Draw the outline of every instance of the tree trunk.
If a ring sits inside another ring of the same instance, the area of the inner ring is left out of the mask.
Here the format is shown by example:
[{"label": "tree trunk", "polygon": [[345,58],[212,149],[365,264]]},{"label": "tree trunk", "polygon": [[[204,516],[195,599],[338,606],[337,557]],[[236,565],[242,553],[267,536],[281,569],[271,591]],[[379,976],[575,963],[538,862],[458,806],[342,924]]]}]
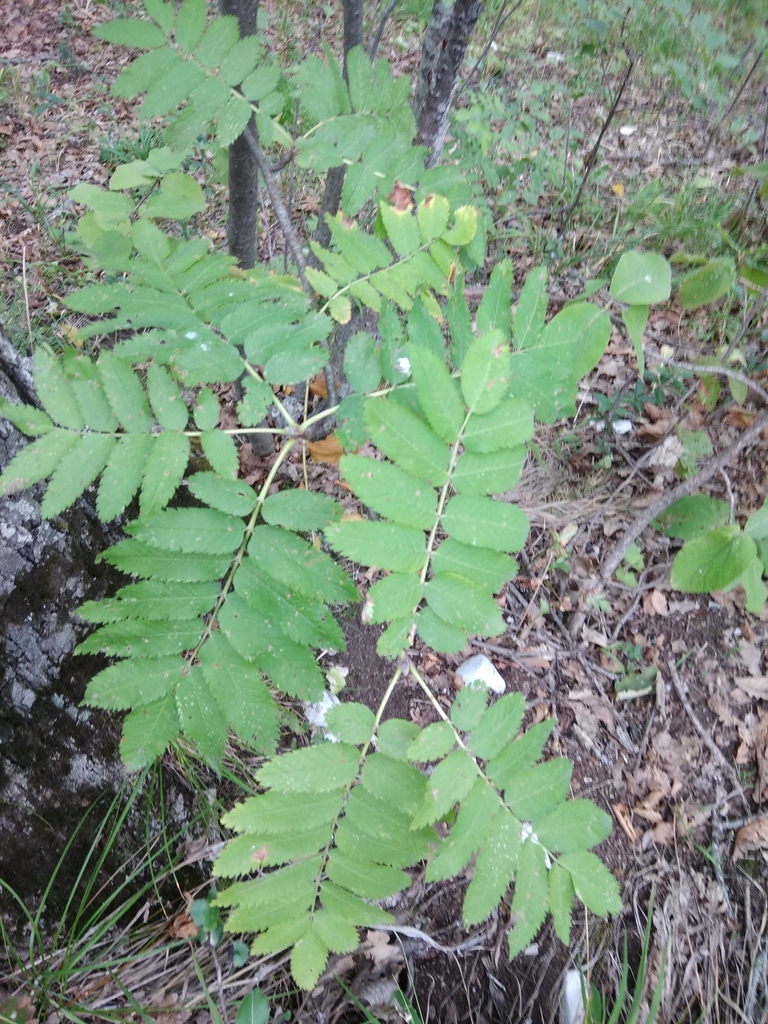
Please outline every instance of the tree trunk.
[{"label": "tree trunk", "polygon": [[416,143],[428,147],[429,151],[425,161],[427,168],[439,164],[447,133],[450,113],[458,76],[464,60],[468,43],[483,7],[483,0],[456,0],[452,4],[435,0],[425,35],[413,104],[417,125]]},{"label": "tree trunk", "polygon": [[[101,796],[114,794],[125,778],[118,748],[120,724],[111,714],[81,707],[87,681],[107,663],[101,656],[73,656],[73,650],[89,629],[72,614],[84,600],[97,600],[113,593],[122,577],[107,565],[95,565],[96,556],[120,537],[117,527],[100,524],[91,501],[84,495],[71,509],[50,521],[40,518],[40,504],[46,485],[39,484],[27,490],[0,498],[0,881],[14,890],[29,910],[34,911],[68,842],[73,844],[58,871],[56,884],[46,896],[46,920],[55,923],[73,889],[79,885],[78,876],[94,843],[107,800],[78,827],[90,806]],[[11,344],[0,325],[0,395],[11,401],[37,405],[29,362]],[[141,849],[146,840],[142,801],[137,802],[125,822],[125,832],[104,870],[115,870],[126,857]],[[8,421],[0,417],[0,472],[28,442]],[[18,907],[6,891],[0,899],[0,920],[16,934],[26,925]]]},{"label": "tree trunk", "polygon": [[[242,134],[229,148],[229,200],[227,233],[229,253],[237,259],[239,266],[243,269],[254,268],[256,260],[256,229],[258,206],[258,169],[252,151]],[[220,9],[223,14],[235,15],[238,19],[241,37],[256,34],[259,0],[220,0]],[[247,129],[256,134],[256,121],[252,115]]]},{"label": "tree trunk", "polygon": [[[315,239],[321,246],[326,247],[330,241],[330,230],[326,222],[326,216],[337,214],[341,204],[342,191],[346,172],[346,164],[330,169],[327,175],[323,200],[318,217]],[[343,70],[345,81],[347,78],[347,55],[352,48],[363,45],[364,0],[343,0],[344,29],[343,34]]]}]

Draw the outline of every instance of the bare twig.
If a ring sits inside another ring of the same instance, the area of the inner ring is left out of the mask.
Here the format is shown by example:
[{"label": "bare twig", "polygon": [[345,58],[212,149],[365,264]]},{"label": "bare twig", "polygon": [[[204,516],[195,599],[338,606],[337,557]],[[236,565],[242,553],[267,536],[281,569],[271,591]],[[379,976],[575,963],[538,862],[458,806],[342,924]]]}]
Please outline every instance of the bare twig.
[{"label": "bare twig", "polygon": [[306,262],[300,241],[291,221],[288,210],[285,205],[267,159],[255,135],[246,126],[244,136],[262,175],[275,214],[297,268],[298,276],[305,292],[314,299],[314,292],[306,275]]},{"label": "bare twig", "polygon": [[492,47],[500,31],[509,19],[522,4],[524,0],[520,0],[505,14],[509,0],[504,0],[495,20],[487,43],[457,94],[454,101],[454,105],[464,92],[470,86]]},{"label": "bare twig", "polygon": [[30,347],[30,351],[34,351],[34,343],[31,322],[30,307],[27,280],[26,267],[26,245],[23,245],[22,254],[22,281],[25,303],[25,313],[29,339]]},{"label": "bare twig", "polygon": [[719,121],[713,127],[710,133],[704,155],[706,157],[715,141],[721,127],[725,120],[729,117],[743,93],[752,76],[756,70],[766,51],[765,47],[759,52],[727,110],[722,115]]},{"label": "bare twig", "polygon": [[576,197],[560,219],[560,230],[564,231],[578,206],[585,187],[596,163],[596,159],[604,136],[617,112],[619,103],[629,81],[637,59],[627,49],[628,64],[614,98],[611,108],[603,125],[593,148],[586,158],[584,173]]},{"label": "bare twig", "polygon": [[737,773],[734,768],[724,755],[709,733],[698,719],[686,694],[678,674],[674,658],[669,658],[668,665],[671,679],[677,695],[690,721],[702,742],[707,748],[715,761],[728,776],[745,805],[748,807],[747,799]]},{"label": "bare twig", "polygon": [[399,1],[400,0],[390,0],[382,14],[372,40],[369,45],[368,52],[369,59],[373,62],[382,38],[385,26],[388,19]]},{"label": "bare twig", "polygon": [[666,360],[651,353],[647,353],[649,358],[670,367],[698,374],[708,374],[722,376],[740,383],[760,396],[767,405],[768,403],[768,392],[752,380],[748,375],[719,364],[694,364],[678,360]]},{"label": "bare twig", "polygon": [[766,285],[755,299],[747,312],[742,327],[733,340],[732,340],[722,358],[722,362],[725,363],[751,327],[759,313],[760,314],[768,301],[768,285]]}]

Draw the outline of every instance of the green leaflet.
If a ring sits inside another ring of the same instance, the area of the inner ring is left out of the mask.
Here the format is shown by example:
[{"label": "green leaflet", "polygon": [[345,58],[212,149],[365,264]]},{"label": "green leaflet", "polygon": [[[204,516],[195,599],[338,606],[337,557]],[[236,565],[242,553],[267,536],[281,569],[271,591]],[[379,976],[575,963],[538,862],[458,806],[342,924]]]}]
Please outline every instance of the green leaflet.
[{"label": "green leaflet", "polygon": [[483,588],[492,595],[498,593],[506,583],[516,575],[518,568],[516,560],[489,548],[473,547],[450,538],[442,542],[432,558],[432,567],[435,573],[453,573],[471,580],[474,586]]},{"label": "green leaflet", "polygon": [[291,530],[311,531],[324,528],[328,524],[342,515],[342,510],[333,499],[327,496],[308,491],[288,490],[269,496],[262,507],[262,514],[266,523],[276,526],[281,526]]},{"label": "green leaflet", "polygon": [[217,772],[221,767],[228,737],[227,721],[221,710],[216,704],[205,677],[199,667],[193,666],[181,678],[175,690],[176,703],[181,729],[185,736],[193,742],[201,759]]},{"label": "green leaflet", "polygon": [[174,654],[179,655],[196,646],[201,632],[199,620],[193,619],[167,623],[142,619],[126,619],[105,625],[95,631],[75,649],[76,654],[100,653],[125,658],[160,658]]},{"label": "green leaflet", "polygon": [[158,423],[166,430],[173,431],[181,431],[187,427],[188,413],[180,392],[175,382],[168,372],[162,367],[152,362],[147,371],[147,391],[149,400]]},{"label": "green leaflet", "polygon": [[92,431],[109,432],[116,430],[118,423],[106,396],[98,367],[85,353],[69,348],[62,354],[62,363],[81,410],[84,422]]},{"label": "green leaflet", "polygon": [[420,827],[433,823],[450,811],[453,806],[464,798],[471,789],[477,777],[477,768],[469,756],[462,750],[455,750],[440,762],[429,777],[425,799],[421,809],[414,818],[413,827]]},{"label": "green leaflet", "polygon": [[131,432],[148,433],[153,425],[145,395],[138,378],[126,363],[107,350],[100,354],[98,365],[107,398],[118,420],[125,430]]},{"label": "green leaflet", "polygon": [[327,528],[325,533],[328,543],[336,550],[347,557],[388,571],[411,573],[421,569],[426,558],[426,542],[423,532],[410,528],[384,522],[345,521]]},{"label": "green leaflet", "polygon": [[229,554],[235,551],[242,539],[243,523],[241,519],[210,509],[173,509],[160,512],[134,531],[142,542],[168,552],[204,553],[214,555]]},{"label": "green leaflet", "polygon": [[184,663],[175,656],[157,659],[142,659],[118,662],[97,674],[87,686],[84,700],[88,705],[115,710],[121,710],[149,705],[169,694],[180,678]]},{"label": "green leaflet", "polygon": [[573,766],[566,758],[558,758],[553,760],[523,768],[510,779],[505,788],[504,794],[505,802],[512,812],[521,820],[537,822],[565,800],[568,794]]},{"label": "green leaflet", "polygon": [[532,941],[545,919],[548,908],[549,887],[545,850],[530,838],[524,842],[520,851],[517,875],[511,909],[515,919],[515,924],[508,937],[510,961]]},{"label": "green leaflet", "polygon": [[29,436],[38,436],[53,430],[53,424],[48,416],[42,411],[33,406],[25,405],[17,405],[0,396],[0,414],[7,419],[23,433]]},{"label": "green leaflet", "polygon": [[85,602],[77,612],[88,621],[99,623],[112,622],[128,618],[168,621],[191,619],[208,611],[215,602],[219,592],[218,584],[214,582],[188,583],[174,583],[146,580],[139,583],[130,584],[120,589],[115,597],[97,602]]},{"label": "green leaflet", "polygon": [[511,882],[520,857],[522,829],[520,823],[511,815],[501,810],[492,820],[483,841],[476,862],[474,875],[466,894],[463,907],[463,915],[466,925],[476,924],[484,920],[501,901]]},{"label": "green leaflet", "polygon": [[102,471],[106,465],[116,445],[116,439],[108,435],[87,434],[78,438],[78,444],[65,454],[53,474],[41,506],[41,515],[46,518],[50,518],[60,513],[73,504]]},{"label": "green leaflet", "polygon": [[528,535],[529,523],[524,513],[516,506],[499,503],[485,497],[457,495],[449,502],[441,521],[443,527],[450,537],[459,542],[473,547],[478,546],[504,551],[516,551],[522,548]]},{"label": "green leaflet", "polygon": [[122,513],[141,485],[147,461],[153,442],[153,435],[135,433],[121,436],[102,474],[97,497],[97,509],[99,517],[103,522],[108,522]]},{"label": "green leaflet", "polygon": [[508,341],[510,334],[512,266],[511,260],[505,259],[494,267],[477,313],[477,329],[482,334],[498,330],[501,341]]},{"label": "green leaflet", "polygon": [[66,375],[60,362],[47,346],[38,346],[33,357],[33,371],[37,392],[43,407],[53,421],[63,427],[79,430],[84,426],[83,414],[72,386]]},{"label": "green leaflet", "polygon": [[370,400],[366,405],[366,424],[371,437],[378,448],[404,470],[417,478],[425,481],[432,487],[440,486],[446,481],[450,454],[446,446],[420,418],[402,406],[383,398]]},{"label": "green leaflet", "polygon": [[[444,880],[454,877],[465,868],[476,851],[485,844],[486,838],[494,822],[496,816],[501,813],[501,806],[497,796],[484,780],[478,779],[462,803],[456,823],[427,868],[426,881]],[[475,892],[473,899],[478,896]]]},{"label": "green leaflet", "polygon": [[571,875],[558,862],[554,862],[549,872],[549,907],[556,933],[563,943],[568,944],[570,939],[571,923],[571,910],[575,896],[575,892]]},{"label": "green leaflet", "polygon": [[78,443],[80,439],[78,435],[67,430],[55,429],[31,442],[14,457],[0,476],[0,495],[13,494],[32,486],[36,482],[49,476],[59,465],[61,461]]},{"label": "green leaflet", "polygon": [[510,363],[509,346],[503,330],[493,329],[474,341],[464,356],[462,365],[461,386],[465,401],[471,412],[480,415],[492,412],[500,403],[508,390],[510,377]]},{"label": "green leaflet", "polygon": [[600,843],[610,835],[611,821],[609,816],[589,800],[575,799],[569,801],[536,822],[536,832],[540,842],[549,850],[555,852],[567,852],[578,849],[587,849]]},{"label": "green leaflet", "polygon": [[403,617],[411,617],[424,595],[424,586],[421,582],[419,576],[414,573],[408,574],[394,573],[380,580],[370,588],[366,597],[365,621],[376,623],[384,623]]},{"label": "green leaflet", "polygon": [[478,726],[473,730],[470,740],[470,748],[474,754],[485,760],[496,757],[513,742],[521,726],[525,709],[525,701],[520,693],[506,694],[487,710]]},{"label": "green leaflet", "polygon": [[175,698],[171,693],[150,704],[134,708],[124,721],[120,748],[121,757],[128,771],[137,770],[151,763],[164,753],[170,743],[176,739],[180,730],[180,723]]},{"label": "green leaflet", "polygon": [[346,455],[341,458],[340,467],[345,479],[365,505],[395,523],[424,530],[429,529],[435,521],[436,503],[434,491],[421,481],[414,478],[393,464],[353,455]]},{"label": "green leaflet", "polygon": [[459,459],[453,478],[453,486],[459,493],[477,495],[500,494],[513,488],[519,481],[527,453],[526,446],[520,446],[486,454],[480,454],[470,451],[464,452]]},{"label": "green leaflet", "polygon": [[457,439],[465,417],[465,412],[457,385],[451,377],[443,359],[419,345],[411,343],[408,350],[413,380],[415,384],[419,404],[431,428],[446,442],[452,443]]},{"label": "green leaflet", "polygon": [[155,436],[144,466],[140,499],[141,516],[148,519],[163,509],[175,493],[185,472],[190,454],[190,439],[184,435],[166,432]]},{"label": "green leaflet", "polygon": [[596,855],[586,850],[575,850],[564,854],[559,859],[560,866],[570,873],[576,894],[589,909],[602,917],[610,913],[619,913],[622,908],[622,902],[618,882]]},{"label": "green leaflet", "polygon": [[504,632],[505,626],[499,609],[489,594],[473,586],[468,579],[449,573],[435,575],[425,586],[425,597],[430,607],[440,618],[475,635],[494,636]]},{"label": "green leaflet", "polygon": [[531,271],[526,277],[515,312],[512,328],[513,345],[515,349],[522,350],[534,346],[538,341],[544,328],[546,311],[548,303],[547,284],[547,268],[543,266]]},{"label": "green leaflet", "polygon": [[250,514],[256,506],[257,496],[253,488],[242,481],[237,481],[233,479],[224,479],[216,473],[203,472],[191,475],[187,482],[191,493],[200,500],[211,507],[227,513],[244,516]]}]

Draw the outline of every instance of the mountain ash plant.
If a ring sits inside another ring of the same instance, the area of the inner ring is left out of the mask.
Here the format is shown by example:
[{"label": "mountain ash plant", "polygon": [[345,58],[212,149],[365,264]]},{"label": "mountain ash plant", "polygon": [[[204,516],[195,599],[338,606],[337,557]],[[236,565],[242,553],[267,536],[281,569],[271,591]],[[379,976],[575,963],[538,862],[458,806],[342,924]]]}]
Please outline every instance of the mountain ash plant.
[{"label": "mountain ash plant", "polygon": [[[235,880],[216,897],[230,931],[255,934],[251,950],[260,955],[292,947],[291,969],[299,986],[312,988],[331,954],[355,950],[359,927],[395,924],[379,902],[411,885],[409,869],[425,861],[428,881],[451,879],[475,864],[463,905],[467,926],[495,913],[513,882],[508,955],[524,950],[550,912],[558,935],[567,943],[575,898],[600,916],[621,910],[618,884],[591,850],[610,834],[610,818],[588,799],[569,799],[571,764],[563,758],[541,761],[552,720],[523,729],[525,702],[516,692],[491,703],[486,688],[467,685],[447,715],[410,659],[415,640],[437,652],[459,652],[471,636],[500,636],[506,627],[494,597],[514,575],[529,528],[524,511],[500,497],[517,483],[535,425],[572,413],[577,383],[600,359],[610,336],[609,316],[589,300],[574,301],[546,323],[546,270],[530,273],[512,318],[510,261],[497,263],[474,318],[464,299],[464,274],[485,260],[483,208],[472,201],[474,186],[451,167],[424,168],[424,148],[414,146],[408,82],[357,49],[348,55],[348,84],[330,52],[283,70],[256,37],[239,38],[236,18],[209,18],[204,0],[144,0],[148,20],[116,20],[96,30],[102,39],[144,50],[115,80],[116,97],[143,96],[138,115],[167,118],[165,146],[116,170],[107,189],[81,184],[70,195],[84,207],[75,242],[104,279],[69,296],[68,308],[88,318],[79,339],[101,338],[94,355],[84,347],[35,351],[32,363],[40,407],[1,404],[1,414],[33,439],[0,476],[0,494],[13,493],[48,478],[42,514],[56,517],[97,481],[96,510],[104,522],[129,515],[123,538],[101,557],[133,579],[110,599],[84,604],[78,615],[97,627],[77,650],[114,659],[87,685],[86,704],[126,713],[120,750],[128,770],[140,769],[179,741],[217,770],[230,733],[266,758],[257,776],[261,790],[224,816],[234,834],[215,864],[216,877]],[[261,143],[294,150],[298,165],[320,171],[346,163],[342,213],[329,219],[330,244],[312,246],[317,263],[288,276],[260,267],[244,273],[190,226],[205,204],[200,183],[181,169],[190,153],[227,147],[254,114]],[[335,739],[278,755],[282,698],[316,703],[327,691],[315,650],[345,651],[336,611],[360,596],[345,566],[350,560],[381,572],[365,598],[364,621],[385,626],[377,650],[393,663],[391,680],[376,711],[350,701],[331,708],[326,725]],[[344,482],[376,516],[349,516],[333,498],[283,484],[280,468],[323,422],[336,426]],[[281,400],[282,389],[323,372],[354,307],[378,314],[377,333],[355,332],[342,357],[349,392],[338,404],[296,419]],[[268,474],[258,491],[239,478],[238,441],[267,430],[278,443]],[[438,720],[426,727],[384,716],[393,690],[406,678],[422,688]],[[238,427],[221,429],[214,385],[243,381]],[[659,298],[633,294],[625,272],[621,299],[641,304]],[[294,136],[284,126],[298,99],[300,113]],[[270,408],[278,427],[264,426]]]}]

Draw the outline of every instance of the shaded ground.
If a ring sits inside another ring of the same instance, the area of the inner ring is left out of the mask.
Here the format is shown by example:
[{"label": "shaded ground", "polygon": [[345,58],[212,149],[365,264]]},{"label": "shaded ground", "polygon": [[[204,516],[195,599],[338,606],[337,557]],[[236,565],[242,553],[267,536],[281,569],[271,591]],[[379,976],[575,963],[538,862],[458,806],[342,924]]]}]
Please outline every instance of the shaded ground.
[{"label": "shaded ground", "polygon": [[[574,762],[574,795],[589,796],[614,817],[615,829],[600,853],[622,883],[626,913],[609,928],[577,927],[575,948],[567,952],[546,926],[535,945],[509,966],[503,942],[504,912],[469,937],[459,923],[464,881],[439,888],[416,884],[396,913],[443,948],[430,947],[420,934],[369,933],[359,954],[332,965],[354,994],[374,1006],[387,1001],[394,979],[414,989],[424,1018],[441,1024],[553,1019],[562,971],[580,957],[608,989],[616,984],[621,933],[627,932],[635,961],[652,883],[658,885],[650,972],[655,980],[666,943],[671,948],[661,1020],[763,1020],[768,1013],[765,834],[764,800],[768,799],[768,666],[764,663],[768,617],[746,615],[741,590],[714,599],[676,594],[667,586],[674,546],[651,531],[643,540],[645,562],[638,586],[610,585],[605,605],[572,637],[568,619],[587,598],[601,562],[633,513],[673,484],[681,449],[674,426],[707,432],[716,452],[731,442],[755,414],[750,401],[722,403],[711,412],[703,392],[691,392],[682,415],[678,404],[685,391],[669,389],[659,405],[645,395],[629,412],[633,431],[619,437],[587,419],[633,383],[631,350],[616,327],[607,355],[583,388],[580,412],[564,444],[552,434],[540,438],[545,466],[530,465],[513,498],[529,511],[533,526],[523,577],[504,594],[510,633],[494,644],[477,646],[492,659],[509,686],[526,694],[530,722],[554,714],[558,724],[549,750]],[[83,33],[104,11],[91,4],[0,0],[3,36],[0,138],[3,154],[0,234],[7,327],[20,342],[53,319],[60,343],[68,336],[59,295],[76,263],[67,254],[61,232],[71,225],[65,190],[80,181],[105,182],[109,170],[98,160],[132,120],[129,109],[106,95],[119,58]],[[607,170],[592,201],[622,213],[621,186],[653,181],[696,160],[716,190],[730,183],[729,172],[750,154],[712,138],[711,123],[669,95],[662,111],[656,98],[632,84],[599,155]],[[349,670],[348,693],[376,708],[392,671],[375,653],[376,633],[353,620],[346,623],[349,652],[335,661]],[[710,316],[686,314],[672,303],[652,317],[649,350],[671,344],[680,359],[709,353]],[[740,520],[759,507],[767,492],[764,442],[707,492],[733,501]],[[189,964],[176,962],[130,988],[136,998],[174,1010],[174,1024],[186,1024],[198,1011],[181,1008],[197,974]],[[301,1006],[286,995],[298,1021],[359,1019],[330,973]],[[439,699],[450,705],[458,661],[417,650],[413,654]],[[548,57],[543,40],[524,63],[504,70],[510,84],[570,76]],[[387,712],[427,724],[433,711],[419,692],[402,685]],[[616,699],[615,681],[627,672],[656,668],[655,691],[632,699]],[[585,134],[584,150],[606,110],[584,95],[567,115]],[[518,284],[533,261],[505,212],[506,248],[515,258]],[[569,271],[553,284],[554,310],[582,287],[581,272]],[[576,226],[565,241],[571,253],[610,242]],[[281,240],[267,214],[260,244],[265,259],[280,253]],[[311,485],[350,501],[335,485],[335,470],[316,466]],[[45,593],[16,591],[13,607],[33,615],[45,601]],[[276,989],[289,984],[277,964],[260,976]],[[413,69],[413,50],[391,51],[401,66]],[[13,815],[4,809],[0,833],[13,831]],[[264,468],[255,456],[247,468],[256,481]],[[552,117],[565,119],[565,104],[553,100]],[[711,194],[700,188],[691,203],[711,203]],[[542,203],[541,231],[555,232]],[[155,935],[166,936],[169,921],[157,920]],[[223,245],[223,225],[206,233]],[[619,126],[629,123],[640,130],[622,136]],[[602,269],[599,255],[587,269],[591,275]]]}]

